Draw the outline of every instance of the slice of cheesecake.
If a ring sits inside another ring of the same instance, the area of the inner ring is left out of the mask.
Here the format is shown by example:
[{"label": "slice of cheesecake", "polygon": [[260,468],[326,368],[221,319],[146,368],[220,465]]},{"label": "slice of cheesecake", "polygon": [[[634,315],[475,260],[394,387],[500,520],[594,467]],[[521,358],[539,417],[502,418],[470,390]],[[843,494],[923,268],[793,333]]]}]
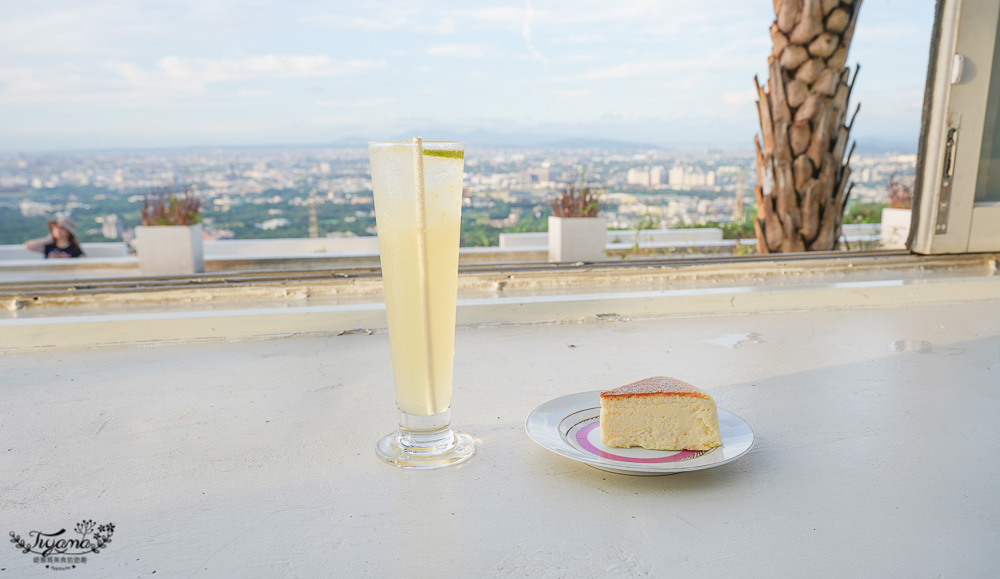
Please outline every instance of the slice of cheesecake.
[{"label": "slice of cheesecake", "polygon": [[716,403],[706,392],[685,382],[670,377],[653,377],[600,393],[601,407],[600,418],[601,440],[606,446],[622,448],[637,446],[655,450],[709,450],[722,444]]}]

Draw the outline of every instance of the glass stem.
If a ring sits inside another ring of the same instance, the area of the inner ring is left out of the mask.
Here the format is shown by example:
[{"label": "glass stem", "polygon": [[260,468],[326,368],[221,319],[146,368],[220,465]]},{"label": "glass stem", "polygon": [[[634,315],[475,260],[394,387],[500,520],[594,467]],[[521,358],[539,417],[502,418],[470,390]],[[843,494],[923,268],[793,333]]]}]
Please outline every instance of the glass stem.
[{"label": "glass stem", "polygon": [[399,411],[399,444],[409,452],[418,452],[433,453],[442,452],[455,445],[455,437],[450,425],[450,408],[438,414],[432,415],[417,415]]}]

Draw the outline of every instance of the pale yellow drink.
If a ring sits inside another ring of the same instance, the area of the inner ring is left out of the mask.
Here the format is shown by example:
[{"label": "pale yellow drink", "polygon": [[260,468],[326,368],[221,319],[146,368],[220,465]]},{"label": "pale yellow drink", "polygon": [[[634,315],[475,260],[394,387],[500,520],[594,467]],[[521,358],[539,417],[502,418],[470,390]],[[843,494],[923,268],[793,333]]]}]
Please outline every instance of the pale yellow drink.
[{"label": "pale yellow drink", "polygon": [[374,143],[369,146],[379,246],[384,287],[396,400],[400,411],[413,415],[436,415],[448,410],[451,401],[454,349],[458,262],[461,216],[461,197],[464,151],[461,143],[423,143],[422,165],[424,189],[424,213],[426,225],[422,240],[419,230],[418,199],[413,142]]}]

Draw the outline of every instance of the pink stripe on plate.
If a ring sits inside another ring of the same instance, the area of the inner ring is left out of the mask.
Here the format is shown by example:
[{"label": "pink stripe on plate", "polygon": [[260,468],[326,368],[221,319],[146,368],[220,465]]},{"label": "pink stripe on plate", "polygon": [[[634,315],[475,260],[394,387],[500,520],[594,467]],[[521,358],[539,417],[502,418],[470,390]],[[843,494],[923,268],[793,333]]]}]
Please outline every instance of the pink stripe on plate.
[{"label": "pink stripe on plate", "polygon": [[[593,430],[599,426],[599,420],[594,422],[584,427],[577,432],[576,437],[579,444],[586,450],[591,453],[600,457],[621,462],[638,463],[665,463],[683,460],[696,454],[696,451],[685,450],[666,456],[651,458],[641,458],[625,456],[609,453],[601,450],[592,444],[589,439],[589,435]],[[673,452],[671,451],[660,451],[663,452]]]}]

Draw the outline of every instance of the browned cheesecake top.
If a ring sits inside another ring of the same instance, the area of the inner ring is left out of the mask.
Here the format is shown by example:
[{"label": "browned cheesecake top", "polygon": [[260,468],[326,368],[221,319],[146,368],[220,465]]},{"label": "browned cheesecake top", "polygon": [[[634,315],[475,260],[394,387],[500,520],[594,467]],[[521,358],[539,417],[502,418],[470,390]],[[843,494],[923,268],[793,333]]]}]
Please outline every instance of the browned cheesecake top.
[{"label": "browned cheesecake top", "polygon": [[654,395],[666,395],[687,396],[708,399],[712,399],[706,392],[688,383],[674,378],[660,376],[645,379],[610,390],[601,393],[601,397],[620,397]]}]

